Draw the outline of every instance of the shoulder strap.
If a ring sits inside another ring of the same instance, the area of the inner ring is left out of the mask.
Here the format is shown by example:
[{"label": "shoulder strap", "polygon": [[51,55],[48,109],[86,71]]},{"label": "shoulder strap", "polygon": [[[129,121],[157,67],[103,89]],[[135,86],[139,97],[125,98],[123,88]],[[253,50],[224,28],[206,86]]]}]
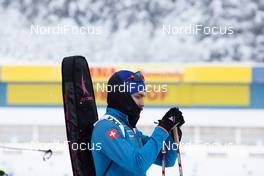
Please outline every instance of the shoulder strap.
[{"label": "shoulder strap", "polygon": [[106,175],[108,172],[113,162],[113,160],[111,160],[103,175],[103,176],[107,176]]}]

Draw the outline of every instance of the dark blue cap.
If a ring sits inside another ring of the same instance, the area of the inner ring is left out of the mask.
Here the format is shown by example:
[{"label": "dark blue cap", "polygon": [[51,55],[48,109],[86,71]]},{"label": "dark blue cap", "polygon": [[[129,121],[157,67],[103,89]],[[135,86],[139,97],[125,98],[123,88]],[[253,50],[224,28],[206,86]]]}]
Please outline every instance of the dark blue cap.
[{"label": "dark blue cap", "polygon": [[135,73],[128,70],[121,70],[117,72],[117,73],[120,79],[125,83],[127,90],[127,92],[131,95],[135,93],[142,92],[146,91],[145,90],[145,87],[144,78],[141,72],[135,72]]}]

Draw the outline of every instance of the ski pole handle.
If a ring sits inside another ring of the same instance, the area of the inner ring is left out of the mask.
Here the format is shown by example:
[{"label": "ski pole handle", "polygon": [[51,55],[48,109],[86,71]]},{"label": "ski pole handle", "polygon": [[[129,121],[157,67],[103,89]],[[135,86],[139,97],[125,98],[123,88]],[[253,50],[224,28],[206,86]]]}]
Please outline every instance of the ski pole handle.
[{"label": "ski pole handle", "polygon": [[178,131],[176,126],[173,130],[173,133],[174,141],[177,145],[177,147],[178,147],[180,143],[179,138],[179,136]]}]

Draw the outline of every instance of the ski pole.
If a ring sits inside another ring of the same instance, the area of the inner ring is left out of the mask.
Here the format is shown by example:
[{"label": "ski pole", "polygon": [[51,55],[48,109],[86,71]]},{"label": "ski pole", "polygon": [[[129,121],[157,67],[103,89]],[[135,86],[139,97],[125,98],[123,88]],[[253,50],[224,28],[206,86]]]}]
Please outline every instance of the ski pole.
[{"label": "ski pole", "polygon": [[51,149],[46,150],[40,149],[23,148],[14,147],[4,146],[0,146],[0,148],[10,150],[26,151],[32,151],[41,152],[45,153],[43,155],[43,161],[46,161],[51,158],[51,157],[53,153]]},{"label": "ski pole", "polygon": [[[166,160],[166,150],[167,150],[165,141],[163,141],[162,152],[161,150],[162,156],[162,176],[165,176]],[[154,121],[154,124],[158,124],[158,122]]]},{"label": "ski pole", "polygon": [[165,176],[166,160],[166,150],[165,141],[163,142],[162,153],[162,176]]},{"label": "ski pole", "polygon": [[173,130],[173,134],[175,142],[177,145],[177,150],[176,150],[178,157],[178,162],[179,172],[180,176],[183,176],[183,172],[181,159],[181,155],[179,146],[180,144],[179,137],[177,129],[177,128],[176,126]]}]

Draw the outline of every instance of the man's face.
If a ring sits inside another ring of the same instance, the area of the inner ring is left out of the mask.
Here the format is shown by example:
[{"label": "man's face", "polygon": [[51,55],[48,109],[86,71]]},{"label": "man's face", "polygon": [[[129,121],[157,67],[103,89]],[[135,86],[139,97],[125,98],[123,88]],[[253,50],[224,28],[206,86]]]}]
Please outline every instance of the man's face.
[{"label": "man's face", "polygon": [[144,98],[146,93],[144,92],[137,92],[139,93],[135,93],[131,95],[132,98],[137,105],[142,109],[143,109],[144,105]]}]

